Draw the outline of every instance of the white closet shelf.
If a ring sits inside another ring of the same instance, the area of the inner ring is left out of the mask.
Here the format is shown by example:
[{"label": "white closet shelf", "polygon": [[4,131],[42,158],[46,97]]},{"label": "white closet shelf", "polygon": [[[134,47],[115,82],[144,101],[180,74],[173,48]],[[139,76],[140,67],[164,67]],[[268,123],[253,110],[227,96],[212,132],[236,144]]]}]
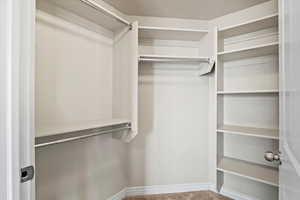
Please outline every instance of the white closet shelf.
[{"label": "white closet shelf", "polygon": [[59,127],[54,127],[56,128],[50,127],[37,129],[37,137],[41,137],[48,136],[56,135],[73,132],[99,128],[103,127],[119,125],[125,124],[129,124],[132,123],[128,120],[124,119],[110,119],[112,120],[90,121],[74,123],[66,125]]},{"label": "white closet shelf", "polygon": [[128,131],[131,129],[131,124],[129,121],[125,120],[117,119],[113,119],[115,120],[109,120],[105,122],[101,121],[101,122],[97,121],[87,122],[83,124],[79,124],[72,127],[66,128],[62,127],[48,132],[44,132],[42,136],[38,137],[35,138],[35,146],[36,148],[68,142],[97,136],[105,134],[112,133]]},{"label": "white closet shelf", "polygon": [[218,125],[217,132],[219,133],[223,133],[237,135],[253,137],[257,137],[262,138],[279,140],[279,130],[277,129],[258,128],[254,127],[247,127],[231,125],[220,125],[219,127]]},{"label": "white closet shelf", "polygon": [[279,43],[277,42],[272,42],[274,43],[270,43],[244,48],[235,50],[219,52],[218,55],[223,61],[226,61],[235,60],[248,58],[255,57],[270,55],[274,54],[278,54],[279,48]]},{"label": "white closet shelf", "polygon": [[258,164],[256,164],[240,160],[226,157],[224,157],[219,161],[218,165],[217,170],[226,173],[238,176],[252,180],[259,182],[277,187],[278,187],[278,169]]},{"label": "white closet shelf", "polygon": [[144,39],[148,39],[167,40],[180,40],[195,41],[199,41],[202,37],[208,33],[208,30],[191,29],[185,28],[176,28],[162,27],[144,26],[140,26],[139,29],[139,38]]},{"label": "white closet shelf", "polygon": [[218,91],[217,94],[220,95],[228,95],[243,94],[278,94],[279,92],[279,90],[275,90],[277,89],[273,90],[248,90],[232,91]]},{"label": "white closet shelf", "polygon": [[273,27],[278,27],[278,13],[276,13],[260,18],[259,18],[252,20],[246,21],[246,22],[230,26],[224,27],[219,29],[219,33],[221,37],[225,38],[248,33]]},{"label": "white closet shelf", "polygon": [[127,26],[131,26],[131,23],[111,10],[93,0],[37,0],[37,6],[39,6],[39,3],[46,3],[46,4],[50,3],[61,8],[69,11],[88,20],[105,28],[111,31],[115,31],[125,27]]},{"label": "white closet shelf", "polygon": [[140,55],[139,57],[139,61],[147,62],[205,62],[209,63],[211,61],[210,58],[204,57],[180,56],[176,56],[158,55]]}]

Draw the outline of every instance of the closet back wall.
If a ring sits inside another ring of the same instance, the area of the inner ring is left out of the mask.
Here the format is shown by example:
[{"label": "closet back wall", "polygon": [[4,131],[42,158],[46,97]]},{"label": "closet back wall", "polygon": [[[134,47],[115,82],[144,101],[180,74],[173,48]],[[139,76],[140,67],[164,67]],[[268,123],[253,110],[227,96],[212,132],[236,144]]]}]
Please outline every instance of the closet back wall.
[{"label": "closet back wall", "polygon": [[164,76],[164,80],[148,81],[141,80],[139,88],[139,116],[139,125],[140,133],[130,145],[129,150],[129,168],[130,186],[146,186],[195,183],[208,183],[208,131],[208,78],[199,78],[199,81],[189,76],[181,81],[179,76],[175,82]]},{"label": "closet back wall", "polygon": [[126,166],[127,161],[126,154],[126,145],[121,140],[112,139],[110,134],[94,138],[90,138],[85,140],[56,145],[39,149],[36,152],[36,162],[37,176],[36,180],[37,190],[37,200],[80,200],[84,199],[97,200],[104,200],[119,192],[128,185],[127,179],[128,181]]},{"label": "closet back wall", "polygon": [[[140,62],[139,67],[139,134],[129,145],[129,168],[130,187],[141,186],[171,185],[180,184],[189,184],[204,185],[209,182],[208,167],[209,154],[208,141],[209,132],[208,127],[209,82],[207,76],[199,76],[199,67],[200,63],[193,64],[187,63],[180,63]],[[139,39],[139,54],[154,55],[181,56],[209,57],[213,56],[211,32],[195,41],[162,40],[142,38]],[[148,17],[133,17],[142,26],[156,26],[179,28],[209,29],[206,21]]]}]

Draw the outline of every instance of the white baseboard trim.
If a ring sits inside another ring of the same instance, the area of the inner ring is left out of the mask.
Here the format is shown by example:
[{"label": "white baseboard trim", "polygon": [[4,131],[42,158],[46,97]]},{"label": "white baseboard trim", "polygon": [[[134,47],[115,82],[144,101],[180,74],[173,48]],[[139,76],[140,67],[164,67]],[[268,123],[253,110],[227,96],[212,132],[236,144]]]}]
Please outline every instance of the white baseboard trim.
[{"label": "white baseboard trim", "polygon": [[251,196],[250,196],[240,193],[238,193],[238,192],[225,189],[222,189],[220,193],[221,194],[227,197],[231,198],[235,200],[260,200],[255,198]]},{"label": "white baseboard trim", "polygon": [[[218,193],[214,184],[206,183],[193,183],[191,184],[182,184],[168,185],[146,186],[132,187],[124,188],[124,189],[108,199],[106,200],[122,200],[126,197],[130,196],[145,195],[157,194],[176,193],[186,192],[201,191],[208,191],[206,190],[212,191]],[[259,200],[252,197],[236,192],[230,190],[222,189],[223,190],[219,193],[235,200]]]},{"label": "white baseboard trim", "polygon": [[210,190],[212,184],[200,183],[194,183],[190,184],[183,184],[167,185],[147,186],[133,187],[127,188],[127,190],[126,195],[129,196],[146,195],[153,194],[158,194],[175,193],[186,192],[199,191]]}]

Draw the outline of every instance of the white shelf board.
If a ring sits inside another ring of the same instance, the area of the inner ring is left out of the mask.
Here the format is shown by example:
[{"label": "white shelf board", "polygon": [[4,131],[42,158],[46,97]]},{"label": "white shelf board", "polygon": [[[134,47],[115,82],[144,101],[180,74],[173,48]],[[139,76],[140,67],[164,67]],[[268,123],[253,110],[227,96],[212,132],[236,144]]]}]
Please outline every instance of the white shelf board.
[{"label": "white shelf board", "polygon": [[248,21],[238,24],[221,28],[219,30],[219,35],[224,38],[240,35],[265,29],[273,27],[278,27],[278,13],[276,13],[264,17]]},{"label": "white shelf board", "polygon": [[139,38],[144,39],[148,39],[167,40],[180,40],[195,41],[199,41],[202,37],[208,33],[208,30],[191,29],[183,28],[178,28],[160,27],[144,26],[140,26],[139,29]]},{"label": "white shelf board", "polygon": [[[113,32],[125,27],[126,25],[131,23],[117,14],[115,13],[114,13],[95,1],[96,0],[37,0],[37,6],[39,9],[39,5],[43,3],[47,4],[51,3],[53,5],[71,12],[90,21],[103,27]],[[123,21],[125,23],[123,23],[119,21]]]},{"label": "white shelf board", "polygon": [[278,169],[271,167],[266,166],[252,163],[236,159],[225,157],[219,161],[217,168],[217,170],[226,173],[239,176],[245,178],[277,187],[278,187]]},{"label": "white shelf board", "polygon": [[274,54],[278,54],[279,48],[279,43],[277,42],[272,42],[274,43],[270,43],[254,46],[249,47],[240,49],[228,51],[218,52],[218,56],[224,61],[228,61],[233,60],[242,59],[254,57],[264,56]]},{"label": "white shelf board", "polygon": [[73,123],[58,127],[49,127],[37,128],[37,132],[36,137],[40,137],[56,135],[73,132],[77,131],[81,131],[98,128],[117,125],[126,124],[130,123],[130,120],[122,119],[109,119],[111,120],[95,121],[89,121],[83,122]]},{"label": "white shelf board", "polygon": [[241,90],[239,91],[217,91],[217,94],[220,95],[227,95],[242,94],[278,94],[279,92],[279,90]]},{"label": "white shelf board", "polygon": [[140,55],[139,57],[139,61],[147,62],[209,62],[210,60],[209,58],[205,57],[196,57],[190,56],[192,57],[186,56],[176,56],[158,55]]},{"label": "white shelf board", "polygon": [[262,138],[279,140],[279,130],[277,129],[258,128],[254,127],[246,127],[231,125],[220,125],[219,127],[218,125],[217,131],[218,133],[222,133],[238,135],[244,136],[257,137]]}]

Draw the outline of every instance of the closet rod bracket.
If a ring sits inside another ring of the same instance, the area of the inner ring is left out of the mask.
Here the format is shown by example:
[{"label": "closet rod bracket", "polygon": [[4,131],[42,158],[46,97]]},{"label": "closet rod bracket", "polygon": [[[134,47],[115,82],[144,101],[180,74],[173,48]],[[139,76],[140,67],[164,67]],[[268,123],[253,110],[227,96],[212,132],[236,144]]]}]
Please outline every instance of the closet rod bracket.
[{"label": "closet rod bracket", "polygon": [[101,12],[107,16],[111,17],[123,24],[129,26],[131,31],[132,27],[132,24],[130,22],[116,14],[116,13],[113,12],[101,5],[92,0],[80,0],[81,2],[94,9],[100,12]]}]

